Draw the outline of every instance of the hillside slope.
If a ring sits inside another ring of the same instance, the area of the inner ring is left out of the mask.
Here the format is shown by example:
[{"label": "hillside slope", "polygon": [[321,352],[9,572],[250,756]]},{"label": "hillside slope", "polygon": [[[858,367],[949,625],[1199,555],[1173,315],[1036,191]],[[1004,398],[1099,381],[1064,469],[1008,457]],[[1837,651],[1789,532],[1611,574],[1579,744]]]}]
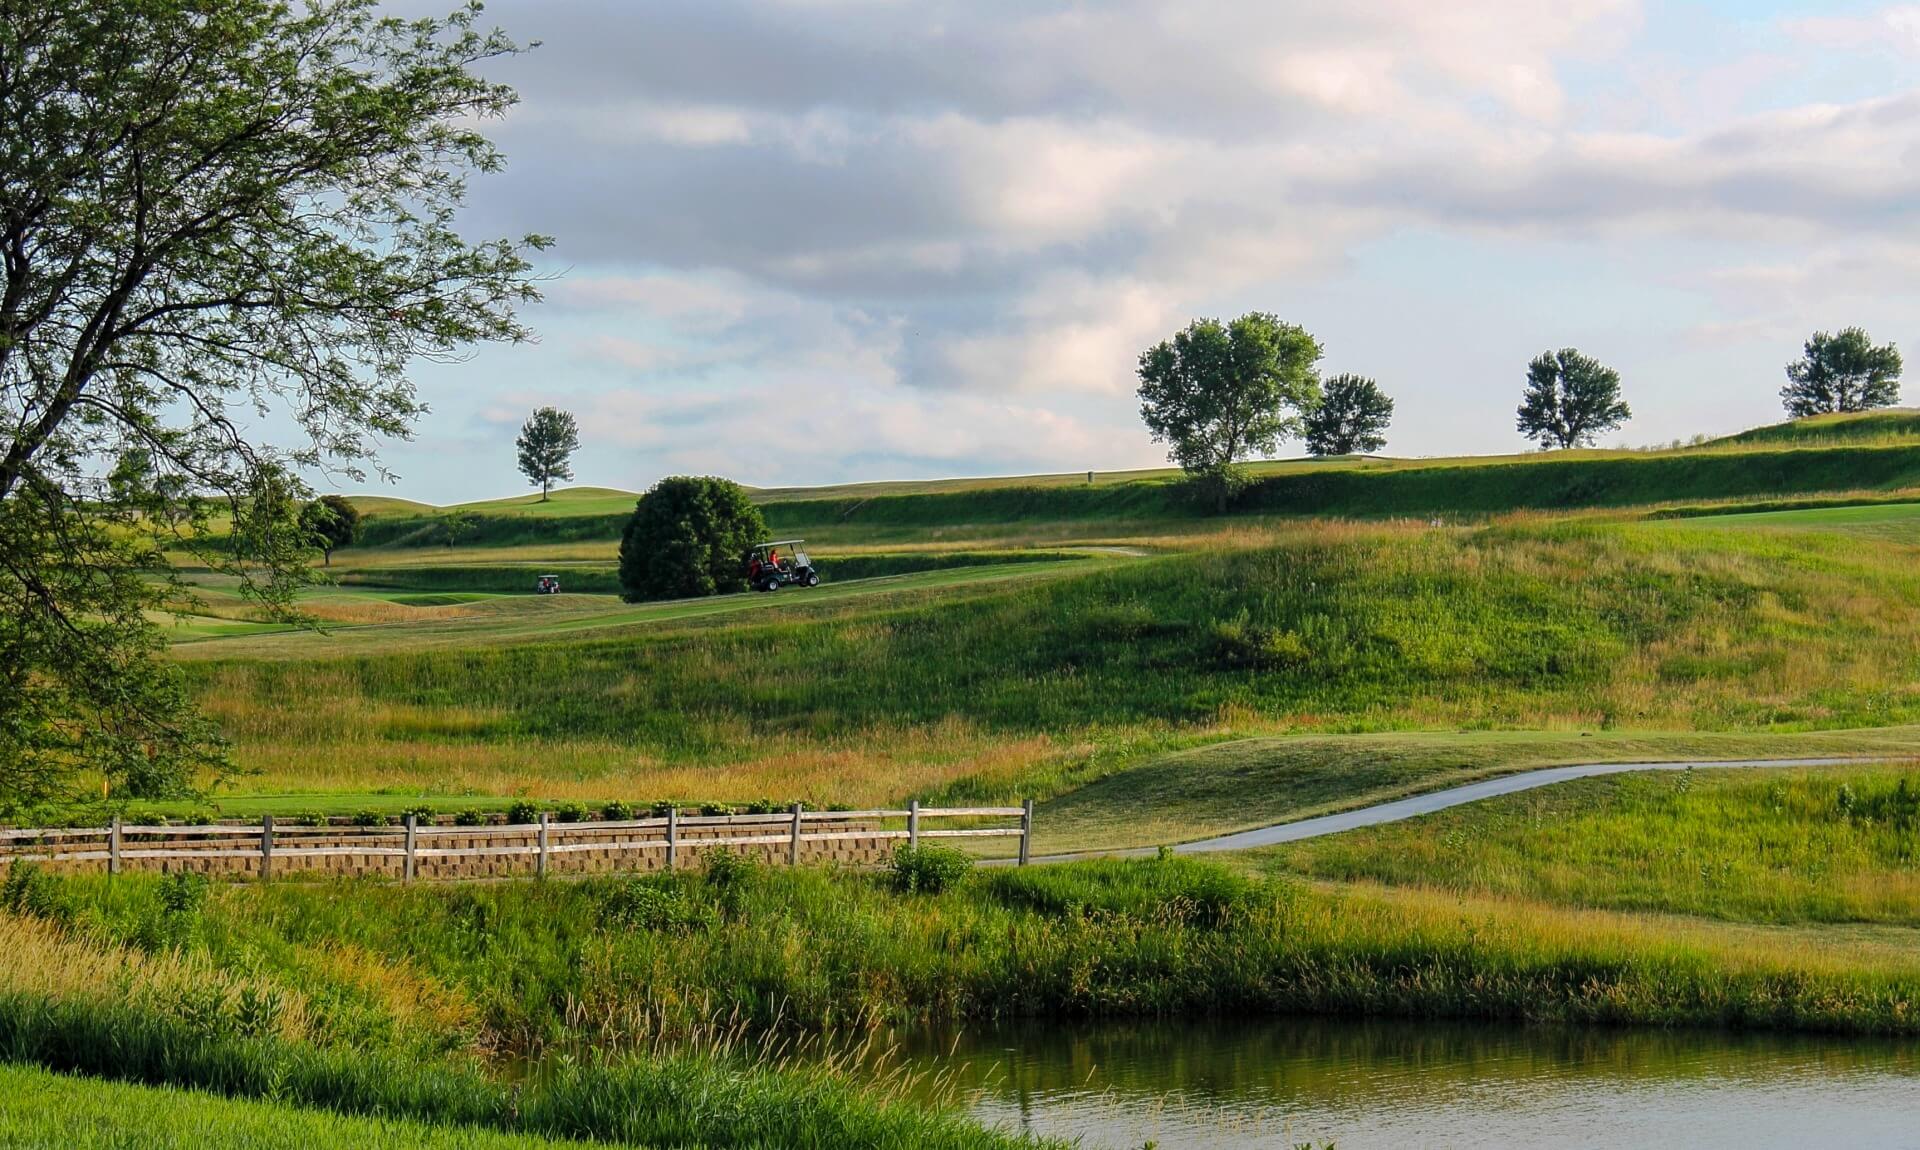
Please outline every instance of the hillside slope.
[{"label": "hillside slope", "polygon": [[509,794],[535,771],[567,777],[572,788],[755,794],[855,802],[900,794],[1006,762],[1027,764],[1093,741],[1233,728],[1245,731],[1489,728],[1790,729],[1882,725],[1920,717],[1912,673],[1920,624],[1920,575],[1907,548],[1828,533],[1744,532],[1678,523],[1560,524],[1469,530],[1324,525],[1287,531],[1265,543],[1107,565],[1050,577],[794,606],[661,624],[617,636],[417,649],[400,629],[392,652],[307,661],[226,660],[209,644],[188,667],[211,711],[238,741],[241,761],[290,786],[301,779],[368,787],[423,782]]},{"label": "hillside slope", "polygon": [[[1920,441],[1865,445],[1749,447],[1651,453],[1575,452],[1480,460],[1332,461],[1315,466],[1277,465],[1265,470],[1234,500],[1234,512],[1260,515],[1374,517],[1482,516],[1514,511],[1653,506],[1672,502],[1762,499],[1867,491],[1888,492],[1920,486]],[[1207,512],[1166,472],[1122,480],[1088,483],[992,481],[979,486],[862,485],[843,495],[828,487],[798,498],[797,493],[756,494],[771,530],[824,542],[911,538],[915,533],[956,528],[1061,523],[1158,523],[1202,520]],[[496,547],[617,541],[634,497],[600,488],[559,493],[550,505],[520,500],[464,506],[470,517],[457,544]],[[363,547],[416,548],[448,544],[444,510],[423,514],[377,510],[367,520]]]}]

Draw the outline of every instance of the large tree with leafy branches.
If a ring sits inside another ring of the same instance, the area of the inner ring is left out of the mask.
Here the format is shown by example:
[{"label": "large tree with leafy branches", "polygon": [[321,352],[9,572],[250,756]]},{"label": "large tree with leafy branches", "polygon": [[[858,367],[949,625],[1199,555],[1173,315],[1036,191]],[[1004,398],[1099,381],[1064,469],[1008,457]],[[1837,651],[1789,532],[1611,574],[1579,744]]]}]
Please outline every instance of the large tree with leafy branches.
[{"label": "large tree with leafy branches", "polygon": [[1529,363],[1526,388],[1516,414],[1516,429],[1545,448],[1570,448],[1593,444],[1602,433],[1615,429],[1632,416],[1629,405],[1621,398],[1621,382],[1618,372],[1574,348],[1542,352]]},{"label": "large tree with leafy branches", "polygon": [[[0,0],[0,491],[0,808],[59,798],[80,778],[99,775],[124,794],[175,791],[223,760],[217,736],[197,715],[147,612],[184,592],[165,577],[170,552],[238,576],[244,593],[283,613],[305,577],[312,538],[299,524],[302,469],[359,478],[378,468],[377,441],[405,435],[423,409],[407,373],[417,358],[454,356],[475,342],[524,338],[515,307],[536,297],[528,258],[541,236],[470,244],[454,228],[468,175],[501,166],[480,126],[512,105],[512,91],[479,75],[481,63],[518,49],[478,24],[478,6],[429,20],[387,17],[372,0],[110,0],[96,4]],[[264,425],[288,429],[285,443],[257,438]]]},{"label": "large tree with leafy branches", "polygon": [[1323,351],[1307,331],[1267,313],[1253,312],[1227,323],[1202,318],[1140,355],[1137,370],[1141,416],[1155,441],[1170,444],[1169,458],[1202,485],[1222,512],[1239,479],[1237,465],[1252,454],[1272,453],[1283,439],[1301,433],[1303,413],[1312,409],[1320,396],[1316,365]]},{"label": "large tree with leafy branches", "polygon": [[1324,381],[1320,402],[1305,415],[1304,434],[1308,453],[1317,456],[1339,456],[1377,452],[1385,446],[1385,435],[1394,413],[1394,401],[1370,378],[1344,373]]},{"label": "large tree with leafy branches", "polygon": [[1895,344],[1875,345],[1865,330],[1852,326],[1835,334],[1816,332],[1805,342],[1802,357],[1786,366],[1788,383],[1780,393],[1788,414],[1797,419],[1823,414],[1862,412],[1899,403],[1903,359]]}]

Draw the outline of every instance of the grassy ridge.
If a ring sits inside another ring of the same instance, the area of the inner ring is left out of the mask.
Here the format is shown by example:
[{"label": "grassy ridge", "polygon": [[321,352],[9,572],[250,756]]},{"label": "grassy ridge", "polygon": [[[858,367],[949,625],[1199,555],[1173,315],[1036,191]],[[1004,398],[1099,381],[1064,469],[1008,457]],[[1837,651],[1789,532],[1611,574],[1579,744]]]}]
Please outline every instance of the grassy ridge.
[{"label": "grassy ridge", "polygon": [[[1235,511],[1265,514],[1373,517],[1445,514],[1485,515],[1517,510],[1641,506],[1679,501],[1731,499],[1910,487],[1920,483],[1920,444],[1902,440],[1881,444],[1842,443],[1815,448],[1767,445],[1657,453],[1584,452],[1479,460],[1286,466],[1261,471],[1235,501]],[[1007,481],[980,487],[774,500],[761,504],[771,531],[825,540],[863,531],[1018,525],[1055,522],[1161,521],[1197,518],[1205,512],[1177,481],[1159,475],[1117,483],[1025,485]],[[618,539],[627,510],[596,511],[605,500],[587,499],[565,514],[535,514],[521,507],[476,511],[465,545],[506,546]],[[423,547],[444,543],[443,516],[390,513],[369,517],[363,542],[370,547]]]},{"label": "grassy ridge", "polygon": [[1265,854],[1277,868],[1318,877],[1481,891],[1590,906],[1704,915],[1741,921],[1920,924],[1920,771],[1909,768],[1864,767],[1785,772],[1712,772],[1596,778],[1437,813],[1409,822],[1275,848]]},{"label": "grassy ridge", "polygon": [[1716,445],[1739,446],[1764,445],[1819,445],[1909,442],[1920,437],[1920,409],[1884,409],[1874,411],[1816,416],[1752,429],[1713,441]]}]

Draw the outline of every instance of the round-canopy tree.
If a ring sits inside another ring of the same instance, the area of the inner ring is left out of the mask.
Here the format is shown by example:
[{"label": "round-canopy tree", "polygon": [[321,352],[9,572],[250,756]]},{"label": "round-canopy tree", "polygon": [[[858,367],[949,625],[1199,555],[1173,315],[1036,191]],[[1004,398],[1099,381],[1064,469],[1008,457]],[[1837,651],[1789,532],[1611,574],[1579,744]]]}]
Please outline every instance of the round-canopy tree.
[{"label": "round-canopy tree", "polygon": [[541,502],[548,501],[551,487],[555,481],[571,480],[573,476],[569,460],[579,445],[577,423],[570,413],[548,406],[537,409],[524,425],[516,441],[519,468],[532,485],[541,487]]},{"label": "round-canopy tree", "polygon": [[1301,430],[1301,413],[1314,405],[1320,392],[1315,366],[1322,353],[1319,343],[1301,327],[1283,322],[1272,314],[1253,312],[1224,325],[1215,319],[1196,319],[1187,328],[1144,352],[1138,360],[1140,412],[1154,440],[1170,444],[1169,458],[1209,489],[1222,512],[1237,480],[1236,464],[1253,453],[1268,453]]},{"label": "round-canopy tree", "polygon": [[[10,5],[0,29],[0,427],[0,808],[58,796],[80,775],[105,776],[118,792],[174,789],[222,759],[217,738],[196,713],[149,616],[174,590],[148,577],[178,552],[239,577],[244,591],[282,612],[310,571],[311,536],[299,527],[298,466],[362,476],[380,436],[404,436],[422,409],[406,371],[415,357],[452,355],[473,341],[522,339],[515,305],[536,298],[527,255],[543,238],[470,245],[452,229],[468,173],[495,170],[501,160],[477,127],[513,104],[513,92],[476,75],[475,65],[516,49],[464,8],[446,19],[390,20],[374,0],[146,0],[136,3]],[[250,441],[242,419],[276,409],[297,433],[284,453]]]},{"label": "round-canopy tree", "polygon": [[1619,373],[1572,348],[1542,353],[1529,363],[1527,387],[1517,414],[1517,430],[1544,447],[1570,448],[1593,443],[1600,434],[1617,427],[1631,417],[1630,407],[1621,399]]},{"label": "round-canopy tree", "polygon": [[1306,414],[1304,421],[1306,448],[1314,456],[1340,456],[1377,452],[1385,445],[1385,433],[1392,420],[1394,403],[1371,378],[1342,373],[1324,382],[1319,404]]},{"label": "round-canopy tree", "polygon": [[1817,332],[1805,343],[1802,357],[1786,366],[1789,383],[1780,392],[1786,410],[1794,419],[1831,413],[1858,412],[1898,404],[1900,396],[1899,380],[1903,369],[1903,360],[1895,344],[1874,346],[1865,330],[1852,326],[1836,334]]},{"label": "round-canopy tree", "polygon": [[299,525],[308,535],[312,545],[320,548],[329,567],[333,550],[351,545],[358,537],[361,525],[361,513],[348,499],[336,494],[326,494],[306,504],[300,511]]},{"label": "round-canopy tree", "polygon": [[768,537],[762,514],[739,485],[722,478],[677,476],[660,480],[640,498],[622,536],[619,570],[623,597],[628,602],[705,596],[746,590],[745,557],[750,548]]}]

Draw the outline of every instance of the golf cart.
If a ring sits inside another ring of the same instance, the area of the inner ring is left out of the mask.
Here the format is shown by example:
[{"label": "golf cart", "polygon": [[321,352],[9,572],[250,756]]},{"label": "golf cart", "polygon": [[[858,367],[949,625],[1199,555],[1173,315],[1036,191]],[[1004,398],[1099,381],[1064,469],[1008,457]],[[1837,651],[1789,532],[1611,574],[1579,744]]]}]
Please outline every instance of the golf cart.
[{"label": "golf cart", "polygon": [[761,543],[751,548],[746,558],[746,574],[749,585],[759,591],[772,592],[786,585],[817,586],[821,579],[802,547],[804,540],[794,539]]},{"label": "golf cart", "polygon": [[560,594],[560,580],[558,574],[545,574],[538,577],[536,584],[536,594]]}]

